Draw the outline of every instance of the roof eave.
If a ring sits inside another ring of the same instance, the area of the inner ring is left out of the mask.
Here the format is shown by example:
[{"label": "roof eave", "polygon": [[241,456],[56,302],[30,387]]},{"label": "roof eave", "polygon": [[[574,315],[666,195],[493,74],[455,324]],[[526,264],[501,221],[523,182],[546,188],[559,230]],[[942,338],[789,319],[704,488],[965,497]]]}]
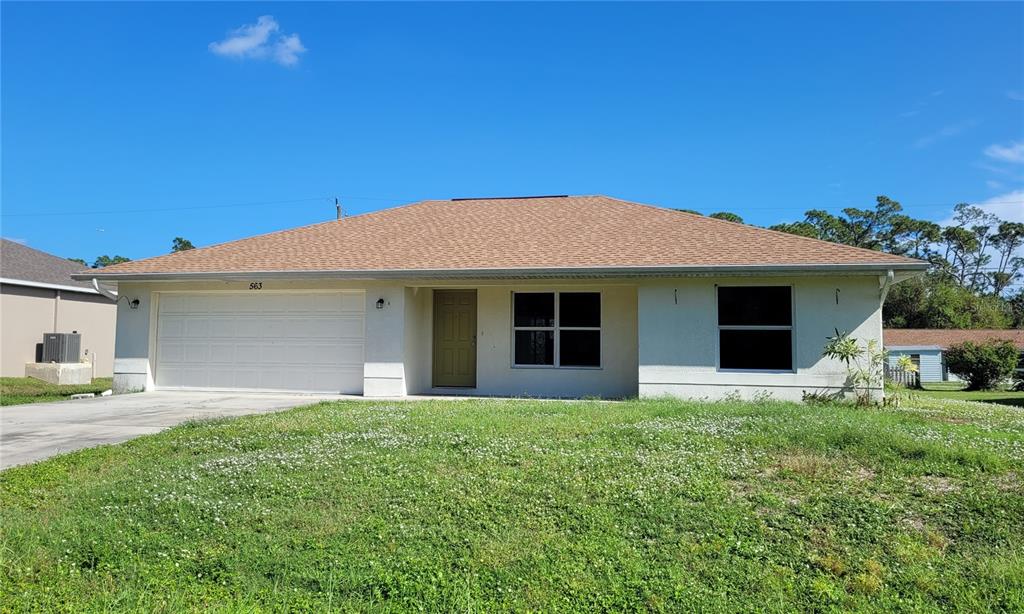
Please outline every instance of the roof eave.
[{"label": "roof eave", "polygon": [[779,276],[784,275],[853,275],[882,274],[890,270],[904,272],[911,276],[925,272],[929,263],[899,263],[811,264],[776,265],[661,266],[617,267],[517,268],[433,269],[331,270],[299,270],[253,271],[119,273],[115,272],[104,273],[99,271],[73,274],[72,278],[77,280],[132,281],[240,280],[248,280],[258,277],[266,279],[324,279],[382,280],[416,278],[473,279],[570,278],[608,277],[612,278],[745,275]]},{"label": "roof eave", "polygon": [[90,294],[98,294],[98,292],[92,288],[79,286],[74,286],[68,285],[17,279],[12,278],[0,277],[0,283],[5,284],[45,289],[49,289]]}]

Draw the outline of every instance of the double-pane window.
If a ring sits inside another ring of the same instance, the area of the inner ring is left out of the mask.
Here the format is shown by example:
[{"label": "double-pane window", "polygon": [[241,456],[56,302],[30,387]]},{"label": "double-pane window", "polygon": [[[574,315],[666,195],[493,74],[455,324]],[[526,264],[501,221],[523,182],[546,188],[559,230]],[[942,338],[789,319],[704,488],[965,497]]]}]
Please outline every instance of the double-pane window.
[{"label": "double-pane window", "polygon": [[792,328],[792,289],[788,286],[762,286],[732,287],[718,287],[719,369],[739,370],[791,371],[793,367]]},{"label": "double-pane window", "polygon": [[583,367],[599,367],[601,363],[601,295],[597,292],[515,292],[513,296],[513,326],[514,348],[513,362],[515,366]]}]

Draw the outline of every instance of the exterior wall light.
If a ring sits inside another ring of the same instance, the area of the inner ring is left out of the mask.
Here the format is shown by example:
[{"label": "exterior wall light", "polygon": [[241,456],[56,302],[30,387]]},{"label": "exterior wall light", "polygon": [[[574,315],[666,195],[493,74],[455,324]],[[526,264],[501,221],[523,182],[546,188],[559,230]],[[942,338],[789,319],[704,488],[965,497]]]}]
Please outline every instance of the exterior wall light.
[{"label": "exterior wall light", "polygon": [[376,308],[379,310],[384,308],[385,302],[383,298],[379,298],[376,302]]}]

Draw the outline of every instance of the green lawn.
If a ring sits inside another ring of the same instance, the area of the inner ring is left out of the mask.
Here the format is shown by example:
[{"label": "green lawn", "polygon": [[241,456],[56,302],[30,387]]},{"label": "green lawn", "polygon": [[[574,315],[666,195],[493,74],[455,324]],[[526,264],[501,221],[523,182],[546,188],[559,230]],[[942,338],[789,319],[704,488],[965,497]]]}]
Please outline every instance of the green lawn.
[{"label": "green lawn", "polygon": [[1024,407],[1024,391],[1001,390],[987,391],[969,391],[963,390],[963,383],[947,383],[923,383],[924,390],[913,392],[926,397],[987,402],[1020,407]]},{"label": "green lawn", "polygon": [[112,378],[97,378],[87,385],[56,385],[32,378],[24,377],[20,378],[10,377],[0,378],[0,406],[62,400],[74,394],[85,393],[98,393],[112,388]]},{"label": "green lawn", "polygon": [[327,403],[275,414],[190,424],[123,444],[83,451],[0,473],[0,610],[277,611],[538,611],[841,611],[1021,611],[1024,607],[1024,411],[993,405],[918,398],[897,411],[768,403],[454,401]]}]

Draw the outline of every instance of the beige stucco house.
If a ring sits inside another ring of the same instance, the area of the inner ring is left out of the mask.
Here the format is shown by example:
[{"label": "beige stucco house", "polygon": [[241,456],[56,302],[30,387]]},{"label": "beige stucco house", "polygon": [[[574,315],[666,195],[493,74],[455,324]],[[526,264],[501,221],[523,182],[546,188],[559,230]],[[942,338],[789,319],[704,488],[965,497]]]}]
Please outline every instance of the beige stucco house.
[{"label": "beige stucco house", "polygon": [[89,282],[72,279],[71,274],[81,269],[80,264],[4,239],[0,239],[0,377],[21,377],[25,375],[25,364],[36,361],[36,345],[40,343],[44,333],[76,331],[81,334],[82,358],[93,362],[96,377],[111,377],[113,369],[116,308],[113,301],[97,292]]},{"label": "beige stucco house", "polygon": [[804,391],[835,391],[845,387],[844,366],[821,356],[824,340],[838,328],[862,339],[881,340],[881,304],[890,285],[923,272],[924,262],[602,196],[430,200],[429,201],[77,274],[79,280],[97,279],[124,297],[118,306],[115,391],[165,389],[284,390],[353,393],[370,397],[436,394],[627,397],[668,395],[703,398],[767,395],[780,399],[800,399]]}]

